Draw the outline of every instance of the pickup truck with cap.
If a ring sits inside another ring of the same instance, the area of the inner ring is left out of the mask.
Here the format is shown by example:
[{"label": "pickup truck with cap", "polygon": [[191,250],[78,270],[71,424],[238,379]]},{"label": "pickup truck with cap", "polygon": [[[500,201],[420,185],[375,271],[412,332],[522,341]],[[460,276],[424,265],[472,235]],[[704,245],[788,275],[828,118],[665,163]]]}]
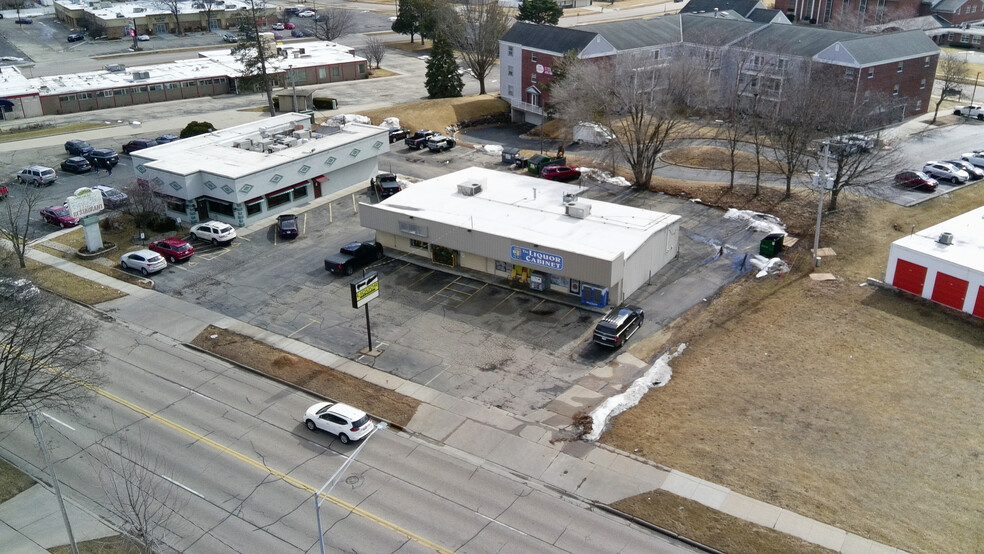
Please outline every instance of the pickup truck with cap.
[{"label": "pickup truck with cap", "polygon": [[364,267],[375,261],[380,260],[383,256],[383,246],[374,241],[366,241],[364,242],[357,242],[348,244],[342,247],[339,252],[325,259],[325,269],[331,273],[347,275],[351,275],[356,268]]},{"label": "pickup truck with cap", "polygon": [[438,134],[434,131],[426,130],[419,130],[406,138],[404,142],[407,147],[414,150],[418,150],[426,146],[427,139],[432,136]]}]

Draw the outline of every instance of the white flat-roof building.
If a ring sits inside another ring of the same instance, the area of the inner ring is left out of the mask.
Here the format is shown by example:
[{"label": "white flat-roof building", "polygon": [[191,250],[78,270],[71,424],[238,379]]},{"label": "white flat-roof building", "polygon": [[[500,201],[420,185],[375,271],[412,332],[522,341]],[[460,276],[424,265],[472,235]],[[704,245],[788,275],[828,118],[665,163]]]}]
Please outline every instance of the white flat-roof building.
[{"label": "white flat-roof building", "polygon": [[[159,35],[234,29],[238,26],[240,15],[246,8],[246,3],[233,0],[200,0],[177,3],[177,21],[169,4],[155,0],[130,0],[123,2],[102,2],[91,0],[58,0],[54,2],[55,16],[69,28],[96,30],[110,39],[130,37],[131,29],[137,34]],[[281,18],[277,5],[257,2],[255,6],[255,14],[261,26],[269,25]]]},{"label": "white flat-roof building", "polygon": [[891,244],[885,282],[895,287],[984,319],[984,207],[981,207],[895,241]]},{"label": "white flat-roof building", "polygon": [[620,303],[677,255],[680,216],[577,197],[584,189],[579,186],[474,167],[417,183],[377,204],[360,206],[361,225],[376,230],[376,241],[388,248],[424,257],[439,264],[465,268],[527,283],[533,290],[552,290],[578,296],[583,303],[596,306]]},{"label": "white flat-roof building", "polygon": [[255,219],[290,210],[300,203],[332,193],[369,179],[378,172],[378,154],[389,151],[388,130],[377,126],[352,123],[336,129],[312,130],[310,115],[290,113],[275,117],[216,131],[137,151],[131,154],[138,182],[152,185],[154,191],[166,198],[167,214],[192,223],[215,219],[242,226]]}]

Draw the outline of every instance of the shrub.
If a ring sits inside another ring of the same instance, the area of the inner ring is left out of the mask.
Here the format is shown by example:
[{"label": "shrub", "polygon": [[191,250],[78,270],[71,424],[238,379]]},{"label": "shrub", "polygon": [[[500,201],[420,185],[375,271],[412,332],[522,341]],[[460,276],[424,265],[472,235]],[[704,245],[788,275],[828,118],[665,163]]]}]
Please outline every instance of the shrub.
[{"label": "shrub", "polygon": [[214,126],[207,122],[191,121],[179,134],[179,138],[185,138],[211,132],[215,130]]}]

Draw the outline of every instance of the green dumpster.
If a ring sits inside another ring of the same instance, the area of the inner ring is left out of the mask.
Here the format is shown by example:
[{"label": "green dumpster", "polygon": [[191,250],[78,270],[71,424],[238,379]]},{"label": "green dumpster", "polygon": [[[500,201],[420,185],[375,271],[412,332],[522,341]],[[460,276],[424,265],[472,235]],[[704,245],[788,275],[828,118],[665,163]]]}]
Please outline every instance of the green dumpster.
[{"label": "green dumpster", "polygon": [[764,256],[770,257],[775,257],[779,255],[783,247],[783,242],[784,234],[770,234],[761,240],[759,253]]}]

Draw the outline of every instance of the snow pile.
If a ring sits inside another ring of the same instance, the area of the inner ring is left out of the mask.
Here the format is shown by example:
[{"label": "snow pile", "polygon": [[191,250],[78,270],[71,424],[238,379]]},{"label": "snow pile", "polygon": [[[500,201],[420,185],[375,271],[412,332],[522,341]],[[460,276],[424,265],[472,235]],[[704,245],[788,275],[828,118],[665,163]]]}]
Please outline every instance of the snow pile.
[{"label": "snow pile", "polygon": [[731,208],[727,211],[724,217],[728,219],[747,220],[749,229],[764,232],[768,234],[781,234],[785,235],[785,227],[778,218],[772,215],[746,210],[739,210]]},{"label": "snow pile", "polygon": [[474,145],[475,149],[487,154],[495,156],[501,156],[503,148],[501,145],[491,144],[478,144]]},{"label": "snow pile", "polygon": [[354,123],[371,124],[369,117],[355,114],[342,114],[331,117],[324,124],[331,126],[341,126],[350,123]]},{"label": "snow pile", "polygon": [[673,371],[668,362],[683,352],[687,344],[680,344],[675,353],[667,352],[660,356],[646,372],[629,386],[625,392],[609,398],[591,412],[592,424],[592,431],[582,438],[589,441],[596,441],[600,436],[608,422],[611,418],[638,404],[646,392],[651,388],[664,386],[670,379]]},{"label": "snow pile", "polygon": [[405,189],[415,183],[414,181],[410,181],[400,177],[397,177],[397,181],[401,188],[401,189]]},{"label": "snow pile", "polygon": [[789,265],[780,258],[766,258],[760,255],[756,254],[751,256],[747,259],[748,263],[760,270],[756,275],[757,279],[771,275],[783,274],[789,271]]},{"label": "snow pile", "polygon": [[579,167],[577,169],[581,172],[582,177],[594,182],[623,187],[631,187],[631,184],[625,179],[621,177],[612,175],[606,171],[594,168],[584,167]]},{"label": "snow pile", "polygon": [[379,126],[389,129],[400,129],[400,122],[399,118],[393,117],[386,117]]},{"label": "snow pile", "polygon": [[603,126],[595,123],[587,122],[581,122],[574,126],[573,133],[573,138],[575,142],[596,145],[605,145],[613,139],[614,135],[610,130]]}]

